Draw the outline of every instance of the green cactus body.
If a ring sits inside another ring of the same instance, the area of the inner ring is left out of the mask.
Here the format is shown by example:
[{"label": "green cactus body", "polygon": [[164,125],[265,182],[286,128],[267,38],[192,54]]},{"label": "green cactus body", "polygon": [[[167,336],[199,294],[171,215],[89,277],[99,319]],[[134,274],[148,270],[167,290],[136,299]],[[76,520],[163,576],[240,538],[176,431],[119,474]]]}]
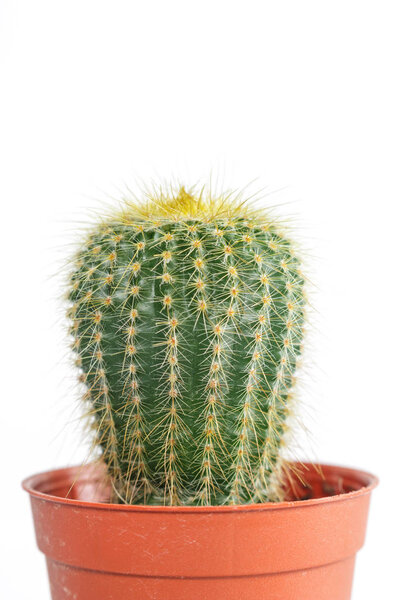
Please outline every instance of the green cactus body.
[{"label": "green cactus body", "polygon": [[157,199],[144,207],[127,204],[120,213],[95,227],[78,253],[69,290],[71,329],[98,445],[109,473],[117,500],[131,504],[214,505],[273,501],[280,498],[276,475],[281,465],[280,452],[290,406],[294,373],[301,346],[304,314],[303,278],[290,243],[263,214],[246,210],[226,199],[205,202],[181,189],[174,197]]}]

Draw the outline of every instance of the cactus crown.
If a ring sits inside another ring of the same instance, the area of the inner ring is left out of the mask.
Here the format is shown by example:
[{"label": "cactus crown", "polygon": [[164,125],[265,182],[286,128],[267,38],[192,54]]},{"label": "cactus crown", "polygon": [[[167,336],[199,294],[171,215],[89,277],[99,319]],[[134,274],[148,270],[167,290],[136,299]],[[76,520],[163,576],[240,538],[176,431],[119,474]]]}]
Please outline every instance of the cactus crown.
[{"label": "cactus crown", "polygon": [[301,345],[304,315],[303,276],[291,244],[265,212],[255,210],[228,194],[216,198],[202,190],[198,193],[181,188],[175,193],[161,191],[142,202],[125,202],[118,213],[110,215],[93,228],[77,253],[69,287],[69,315],[77,363],[80,369],[95,439],[110,477],[116,501],[138,504],[201,505],[274,501],[280,499],[281,446],[291,408],[291,388]]}]

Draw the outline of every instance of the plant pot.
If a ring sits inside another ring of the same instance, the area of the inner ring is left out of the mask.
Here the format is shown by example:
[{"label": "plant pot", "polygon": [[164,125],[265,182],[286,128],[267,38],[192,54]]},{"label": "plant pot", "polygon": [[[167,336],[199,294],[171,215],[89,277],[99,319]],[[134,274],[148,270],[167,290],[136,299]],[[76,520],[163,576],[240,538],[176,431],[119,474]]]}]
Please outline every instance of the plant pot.
[{"label": "plant pot", "polygon": [[371,492],[378,480],[368,473],[343,467],[301,465],[307,485],[298,483],[293,488],[289,500],[284,502],[235,506],[189,507],[122,505],[107,504],[108,491],[104,488],[104,474],[98,467],[68,468],[35,475],[25,480],[22,487],[30,494],[38,547],[46,556],[52,600],[346,600],[350,599],[355,556],[364,541]]}]

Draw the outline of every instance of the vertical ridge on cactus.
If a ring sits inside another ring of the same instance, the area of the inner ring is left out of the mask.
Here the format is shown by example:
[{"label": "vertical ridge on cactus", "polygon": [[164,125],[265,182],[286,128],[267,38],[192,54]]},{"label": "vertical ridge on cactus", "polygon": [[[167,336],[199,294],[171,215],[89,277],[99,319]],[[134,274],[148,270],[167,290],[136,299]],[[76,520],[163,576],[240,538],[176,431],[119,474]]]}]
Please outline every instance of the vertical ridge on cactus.
[{"label": "vertical ridge on cactus", "polygon": [[281,447],[291,409],[291,387],[301,347],[304,316],[304,280],[291,243],[266,213],[252,209],[228,194],[214,199],[210,193],[181,190],[167,194],[162,191],[140,203],[126,202],[118,213],[110,215],[93,228],[77,254],[69,288],[71,330],[77,360],[85,385],[95,437],[112,482],[116,498],[125,503],[184,505],[235,504],[280,500],[280,485],[276,483],[281,463]]}]

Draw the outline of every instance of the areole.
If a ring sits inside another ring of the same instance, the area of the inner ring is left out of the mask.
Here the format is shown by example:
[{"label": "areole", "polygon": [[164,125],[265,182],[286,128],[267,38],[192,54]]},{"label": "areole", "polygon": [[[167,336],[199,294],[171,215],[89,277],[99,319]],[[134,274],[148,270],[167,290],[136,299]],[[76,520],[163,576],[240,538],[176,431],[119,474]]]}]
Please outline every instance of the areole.
[{"label": "areole", "polygon": [[365,472],[342,467],[323,465],[316,469],[310,464],[295,464],[297,470],[303,470],[302,480],[308,484],[296,484],[287,502],[230,506],[156,506],[113,504],[107,503],[108,492],[102,483],[104,474],[95,466],[68,468],[35,475],[23,481],[24,489],[30,494],[38,546],[46,557],[53,600],[238,600],[243,598],[247,600],[350,600],[355,556],[364,541],[371,490],[378,484],[377,478]]}]

